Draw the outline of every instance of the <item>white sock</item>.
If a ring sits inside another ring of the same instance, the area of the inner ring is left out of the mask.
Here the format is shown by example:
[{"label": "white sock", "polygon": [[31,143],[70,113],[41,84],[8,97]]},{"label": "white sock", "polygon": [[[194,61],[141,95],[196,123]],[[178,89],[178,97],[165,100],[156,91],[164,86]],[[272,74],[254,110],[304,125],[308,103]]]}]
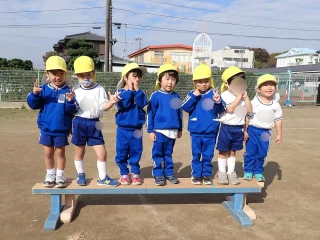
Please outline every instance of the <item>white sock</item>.
[{"label": "white sock", "polygon": [[106,161],[102,162],[103,161],[97,161],[98,174],[100,179],[102,180],[103,179],[106,177]]},{"label": "white sock", "polygon": [[235,171],[235,166],[236,158],[234,157],[230,157],[227,159],[228,167],[228,174],[230,174]]},{"label": "white sock", "polygon": [[75,165],[77,173],[79,174],[80,173],[84,173],[84,164],[83,160],[74,160]]},{"label": "white sock", "polygon": [[50,174],[55,175],[55,169],[53,168],[51,169],[47,169],[47,174]]},{"label": "white sock", "polygon": [[138,178],[139,176],[139,174],[132,174],[133,179],[134,178]]},{"label": "white sock", "polygon": [[224,172],[225,173],[226,172],[226,168],[227,160],[226,159],[218,158],[218,164],[219,170],[220,172]]},{"label": "white sock", "polygon": [[64,172],[64,170],[61,170],[57,169],[56,174],[58,176],[63,176]]}]

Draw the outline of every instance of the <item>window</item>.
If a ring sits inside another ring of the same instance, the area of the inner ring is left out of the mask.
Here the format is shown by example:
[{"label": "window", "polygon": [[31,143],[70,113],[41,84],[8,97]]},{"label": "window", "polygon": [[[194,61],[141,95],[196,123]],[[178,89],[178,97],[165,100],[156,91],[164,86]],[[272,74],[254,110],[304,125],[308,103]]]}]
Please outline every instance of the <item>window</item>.
[{"label": "window", "polygon": [[234,50],[234,53],[245,53],[245,50],[241,49],[243,50]]},{"label": "window", "polygon": [[187,52],[171,52],[170,54],[172,61],[179,63],[188,63],[189,61],[189,53]]},{"label": "window", "polygon": [[214,59],[211,59],[211,64],[214,64]]}]

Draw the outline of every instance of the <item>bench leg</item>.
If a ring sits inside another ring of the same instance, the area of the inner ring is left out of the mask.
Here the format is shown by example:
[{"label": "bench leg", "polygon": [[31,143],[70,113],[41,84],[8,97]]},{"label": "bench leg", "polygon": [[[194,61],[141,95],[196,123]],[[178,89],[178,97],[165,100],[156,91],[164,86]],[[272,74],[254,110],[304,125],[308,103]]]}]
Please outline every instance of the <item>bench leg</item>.
[{"label": "bench leg", "polygon": [[58,221],[60,217],[61,207],[61,195],[59,194],[52,194],[51,197],[51,208],[50,213],[44,225],[44,229],[46,230],[50,230],[52,231],[56,229]]},{"label": "bench leg", "polygon": [[250,219],[254,220],[256,219],[256,215],[254,211],[247,205],[247,194],[244,194],[244,203],[243,210],[250,218]]},{"label": "bench leg", "polygon": [[60,221],[63,223],[70,223],[72,220],[73,215],[76,208],[78,199],[78,195],[72,195],[66,194],[65,197],[65,204],[63,209],[60,215]]},{"label": "bench leg", "polygon": [[249,216],[243,211],[244,201],[244,194],[240,194],[236,193],[238,194],[233,194],[231,201],[225,201],[224,200],[223,205],[232,215],[243,227],[249,227],[253,226],[253,224]]}]

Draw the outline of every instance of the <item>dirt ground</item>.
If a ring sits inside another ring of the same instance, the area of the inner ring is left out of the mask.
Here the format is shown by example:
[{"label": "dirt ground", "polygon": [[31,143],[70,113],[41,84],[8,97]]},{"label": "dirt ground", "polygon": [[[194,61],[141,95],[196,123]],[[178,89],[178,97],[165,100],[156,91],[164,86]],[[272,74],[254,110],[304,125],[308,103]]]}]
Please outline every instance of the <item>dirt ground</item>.
[{"label": "dirt ground", "polygon": [[[275,143],[275,132],[265,167],[266,187],[262,194],[253,194],[249,196],[248,202],[257,215],[253,228],[242,228],[220,203],[225,199],[225,195],[146,195],[124,196],[92,195],[80,196],[80,201],[72,223],[61,225],[55,232],[47,232],[42,228],[49,213],[49,196],[31,194],[31,188],[37,182],[43,182],[45,171],[42,148],[38,143],[39,132],[36,125],[37,112],[24,109],[0,109],[0,174],[2,184],[0,194],[0,239],[63,239],[67,240],[76,239],[198,239],[291,239],[320,239],[319,219],[320,215],[320,182],[318,178],[320,169],[320,155],[318,151],[320,144],[320,107],[294,107],[284,110],[284,122],[283,141],[280,145]],[[105,126],[103,130],[108,154],[108,174],[113,177],[118,177],[118,170],[114,161],[115,149],[115,136],[114,111],[109,111],[102,120]],[[185,129],[183,138],[177,141],[174,154],[175,168],[178,177],[190,177],[190,138]],[[144,153],[141,161],[142,177],[151,177],[151,143],[145,133],[144,138]],[[85,158],[86,176],[97,177],[96,158],[92,149],[88,149]],[[76,173],[73,162],[73,148],[71,144],[67,149],[67,164],[65,173],[67,177],[75,177]],[[237,158],[237,172],[242,176],[242,151]],[[214,175],[217,170],[217,158],[215,153],[214,162]]]}]

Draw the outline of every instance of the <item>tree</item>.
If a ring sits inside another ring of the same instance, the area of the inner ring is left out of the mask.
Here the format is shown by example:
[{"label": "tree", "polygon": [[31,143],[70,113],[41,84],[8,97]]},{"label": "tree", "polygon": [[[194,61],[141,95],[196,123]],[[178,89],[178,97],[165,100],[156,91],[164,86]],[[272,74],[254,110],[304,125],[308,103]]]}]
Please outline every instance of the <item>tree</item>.
[{"label": "tree", "polygon": [[58,54],[58,53],[54,51],[51,51],[47,52],[42,56],[44,64],[46,62],[49,57],[53,56],[57,56]]},{"label": "tree", "polygon": [[254,51],[254,55],[255,61],[254,59],[255,65],[255,67],[260,68],[262,68],[267,67],[267,63],[269,58],[269,54],[266,49],[260,48],[250,48],[251,51]]},{"label": "tree", "polygon": [[67,60],[67,64],[69,69],[73,69],[73,64],[76,58],[80,56],[87,56],[93,58],[99,57],[98,56],[98,54],[94,47],[93,43],[89,42],[87,42],[83,39],[72,39],[67,43],[66,48],[67,46],[67,53],[68,57]]},{"label": "tree", "polygon": [[28,60],[23,61],[25,60],[15,58],[11,60],[7,60],[6,58],[0,58],[0,69],[3,70],[31,70],[33,69],[33,65],[32,61]]}]

